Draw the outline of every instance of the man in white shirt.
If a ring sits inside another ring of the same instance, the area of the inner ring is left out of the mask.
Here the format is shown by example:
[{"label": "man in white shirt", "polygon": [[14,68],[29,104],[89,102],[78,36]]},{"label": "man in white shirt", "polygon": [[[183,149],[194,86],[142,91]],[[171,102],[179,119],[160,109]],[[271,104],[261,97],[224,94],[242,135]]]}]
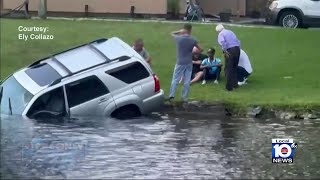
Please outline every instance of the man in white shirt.
[{"label": "man in white shirt", "polygon": [[238,65],[237,70],[238,85],[242,85],[246,83],[248,76],[250,76],[251,75],[253,71],[248,55],[241,49],[240,52],[240,56]]}]

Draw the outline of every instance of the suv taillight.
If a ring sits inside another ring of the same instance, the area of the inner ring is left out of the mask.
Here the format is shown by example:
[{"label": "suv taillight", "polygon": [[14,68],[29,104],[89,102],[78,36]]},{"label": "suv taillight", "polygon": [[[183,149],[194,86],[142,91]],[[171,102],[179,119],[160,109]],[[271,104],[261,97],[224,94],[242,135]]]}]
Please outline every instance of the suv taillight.
[{"label": "suv taillight", "polygon": [[154,92],[156,93],[160,91],[160,83],[159,79],[156,74],[153,74],[154,81],[155,85]]}]

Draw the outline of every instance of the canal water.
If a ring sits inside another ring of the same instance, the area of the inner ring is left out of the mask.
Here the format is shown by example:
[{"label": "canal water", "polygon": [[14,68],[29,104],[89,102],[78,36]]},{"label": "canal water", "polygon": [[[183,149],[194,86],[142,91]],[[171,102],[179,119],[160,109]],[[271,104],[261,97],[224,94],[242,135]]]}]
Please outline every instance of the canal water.
[{"label": "canal water", "polygon": [[[105,179],[109,178],[118,179],[128,178],[133,179],[231,179],[237,178],[246,179],[266,178],[271,179],[285,179],[320,178],[320,137],[319,132],[320,120],[279,120],[271,119],[263,120],[243,118],[219,117],[203,115],[177,114],[154,114],[147,117],[125,121],[121,121],[113,119],[89,118],[83,118],[61,121],[44,122],[13,117],[1,116],[1,178],[36,178]],[[298,144],[294,157],[294,164],[272,164],[271,157],[271,138],[293,138]]]}]

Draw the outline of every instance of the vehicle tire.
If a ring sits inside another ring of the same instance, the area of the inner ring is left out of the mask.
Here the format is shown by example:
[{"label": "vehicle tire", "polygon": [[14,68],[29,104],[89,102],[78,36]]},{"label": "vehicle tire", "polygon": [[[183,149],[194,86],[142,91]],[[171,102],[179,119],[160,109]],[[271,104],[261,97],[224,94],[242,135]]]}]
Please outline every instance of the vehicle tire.
[{"label": "vehicle tire", "polygon": [[135,118],[141,116],[141,113],[138,107],[134,105],[127,105],[129,106],[125,106],[118,109],[111,114],[112,117],[120,120],[123,120]]},{"label": "vehicle tire", "polygon": [[310,28],[310,26],[308,25],[303,24],[301,27],[301,28],[306,29]]},{"label": "vehicle tire", "polygon": [[282,13],[279,19],[279,25],[286,28],[295,28],[302,27],[302,22],[303,24],[301,17],[299,13],[294,11],[287,11]]}]

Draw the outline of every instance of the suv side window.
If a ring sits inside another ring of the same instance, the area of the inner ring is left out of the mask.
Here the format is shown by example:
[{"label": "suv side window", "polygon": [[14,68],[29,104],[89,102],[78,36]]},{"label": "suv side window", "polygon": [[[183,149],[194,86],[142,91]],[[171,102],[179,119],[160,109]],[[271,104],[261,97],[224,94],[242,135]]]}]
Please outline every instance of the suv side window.
[{"label": "suv side window", "polygon": [[146,69],[140,62],[136,62],[128,65],[125,65],[117,69],[106,72],[108,74],[128,84],[130,84],[146,78],[150,76],[149,72]]},{"label": "suv side window", "polygon": [[71,108],[78,105],[96,98],[105,95],[109,93],[109,91],[107,88],[101,81],[98,77],[94,76],[90,76],[90,77],[85,78],[71,83],[67,85],[66,84],[67,99],[68,97],[69,107]]},{"label": "suv side window", "polygon": [[61,87],[56,89],[55,89],[48,92],[39,97],[33,104],[27,114],[27,116],[31,116],[35,113],[39,112],[40,111],[47,111],[61,113],[65,113],[66,111],[65,106],[65,102],[63,88]]}]

